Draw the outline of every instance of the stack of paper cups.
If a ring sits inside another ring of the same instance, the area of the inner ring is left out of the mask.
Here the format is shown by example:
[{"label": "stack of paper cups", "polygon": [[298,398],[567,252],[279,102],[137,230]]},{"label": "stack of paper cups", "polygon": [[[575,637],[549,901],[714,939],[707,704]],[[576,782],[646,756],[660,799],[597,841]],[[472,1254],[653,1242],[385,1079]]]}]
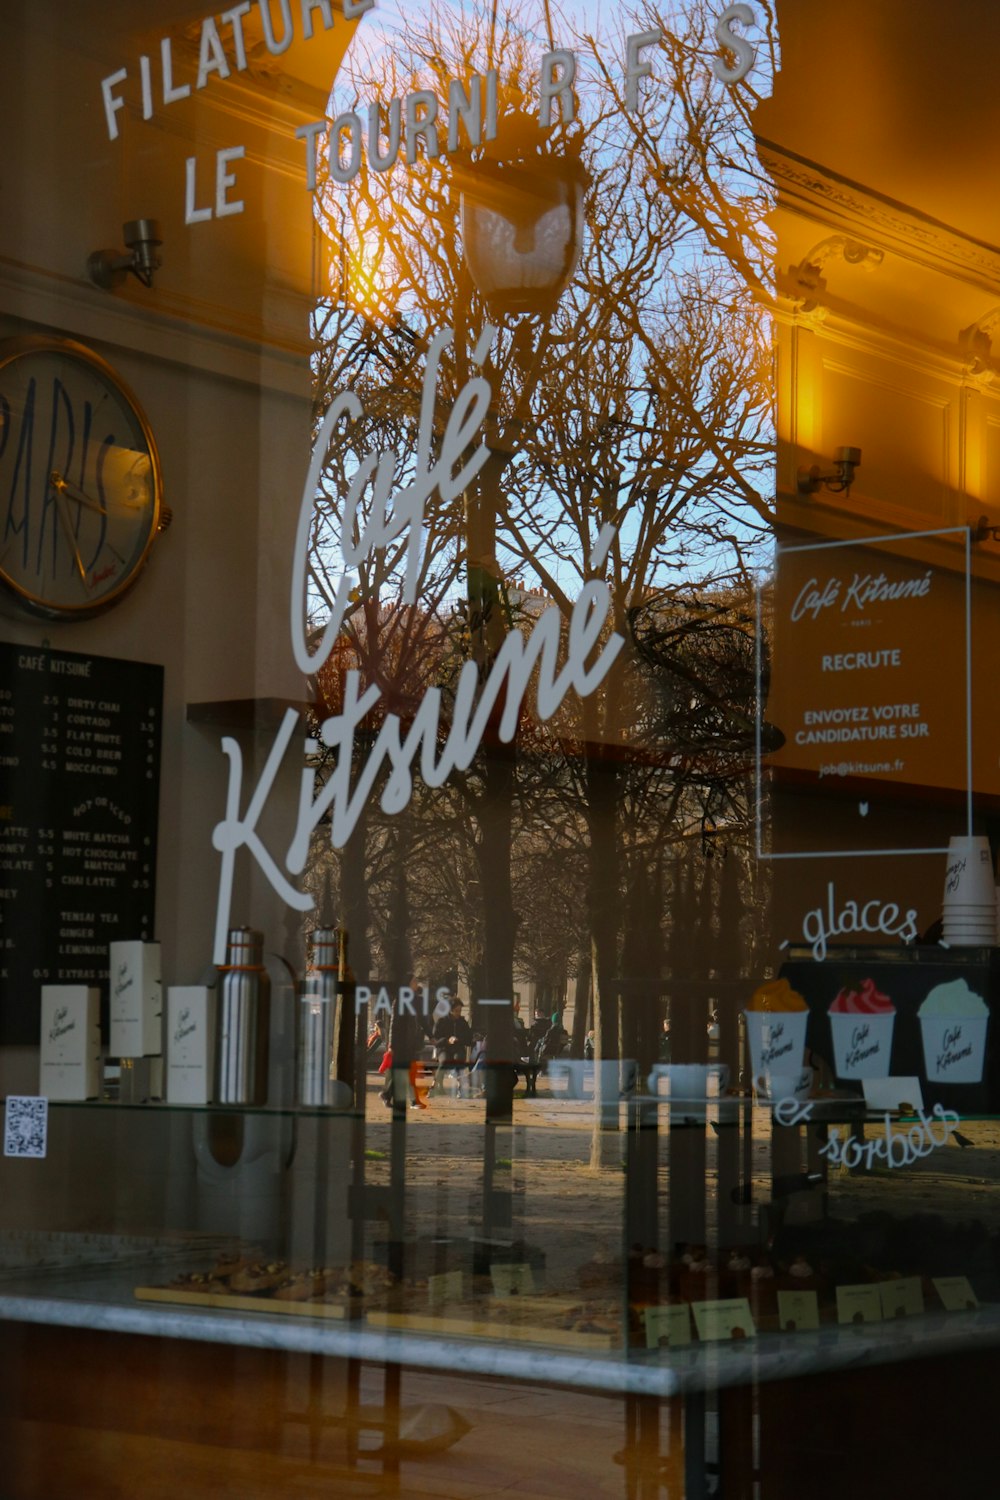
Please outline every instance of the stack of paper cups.
[{"label": "stack of paper cups", "polygon": [[943,901],[943,939],[951,947],[973,947],[994,946],[997,941],[997,902],[992,861],[988,839],[980,836],[955,836],[949,842]]}]

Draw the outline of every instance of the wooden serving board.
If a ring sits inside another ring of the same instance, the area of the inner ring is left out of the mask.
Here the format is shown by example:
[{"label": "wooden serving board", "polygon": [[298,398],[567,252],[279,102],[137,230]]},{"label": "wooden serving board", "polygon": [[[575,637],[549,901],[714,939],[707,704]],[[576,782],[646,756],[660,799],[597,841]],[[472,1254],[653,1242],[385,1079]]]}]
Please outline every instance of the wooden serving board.
[{"label": "wooden serving board", "polygon": [[503,1308],[510,1308],[511,1313],[568,1313],[575,1308],[581,1307],[589,1299],[583,1298],[546,1298],[536,1295],[529,1298],[525,1296],[513,1296],[513,1298],[503,1298],[493,1295],[483,1299],[489,1308],[495,1308],[499,1312]]},{"label": "wooden serving board", "polygon": [[202,1293],[179,1288],[139,1286],[133,1290],[136,1300],[234,1311],[305,1316],[316,1318],[343,1320],[347,1317],[347,1309],[344,1303],[327,1303],[316,1301],[290,1301],[262,1295],[211,1293]]},{"label": "wooden serving board", "polygon": [[609,1350],[615,1346],[615,1338],[610,1334],[581,1332],[507,1320],[487,1320],[471,1314],[467,1317],[437,1315],[429,1312],[391,1312],[373,1309],[366,1314],[367,1323],[373,1327],[388,1329],[402,1329],[448,1336],[499,1339],[582,1349]]}]

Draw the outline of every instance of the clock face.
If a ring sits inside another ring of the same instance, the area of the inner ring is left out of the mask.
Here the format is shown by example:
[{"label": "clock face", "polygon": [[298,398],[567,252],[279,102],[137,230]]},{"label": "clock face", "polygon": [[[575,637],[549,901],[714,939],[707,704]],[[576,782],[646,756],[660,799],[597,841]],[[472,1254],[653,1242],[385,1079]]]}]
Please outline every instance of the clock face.
[{"label": "clock face", "polygon": [[66,340],[31,337],[0,346],[0,580],[31,612],[57,618],[83,618],[113,604],[134,581],[145,562],[161,517],[161,487],[158,457],[150,428],[134,399],[106,362],[83,347]]}]

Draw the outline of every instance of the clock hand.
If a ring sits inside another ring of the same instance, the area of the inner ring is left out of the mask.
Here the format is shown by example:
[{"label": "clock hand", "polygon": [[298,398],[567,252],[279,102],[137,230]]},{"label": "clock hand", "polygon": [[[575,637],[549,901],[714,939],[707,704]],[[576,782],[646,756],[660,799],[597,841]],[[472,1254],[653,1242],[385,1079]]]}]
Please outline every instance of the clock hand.
[{"label": "clock hand", "polygon": [[107,514],[106,507],[86,496],[83,491],[76,490],[57,470],[53,470],[50,476],[50,482],[60,497],[67,497],[82,505],[103,515]]},{"label": "clock hand", "polygon": [[[67,496],[75,502],[106,516],[107,512],[105,507],[85,496],[82,491],[75,491],[75,487],[69,484],[56,470],[50,476],[50,481],[59,496]],[[120,564],[125,566],[125,560],[121,553],[106,539],[103,545],[109,549]],[[78,570],[81,566],[78,554],[77,560]]]},{"label": "clock hand", "polygon": [[[107,515],[107,508],[80,488],[64,478],[58,471],[53,471],[50,480],[54,488],[69,499],[103,515]],[[118,497],[116,504],[129,509],[143,509],[149,502],[144,500],[135,501]]]},{"label": "clock hand", "polygon": [[57,495],[58,499],[56,508],[64,529],[75,559],[76,565],[81,581],[86,589],[87,585],[86,574],[78,548],[73,534],[69,519],[62,507],[63,501],[61,491],[57,489]]}]

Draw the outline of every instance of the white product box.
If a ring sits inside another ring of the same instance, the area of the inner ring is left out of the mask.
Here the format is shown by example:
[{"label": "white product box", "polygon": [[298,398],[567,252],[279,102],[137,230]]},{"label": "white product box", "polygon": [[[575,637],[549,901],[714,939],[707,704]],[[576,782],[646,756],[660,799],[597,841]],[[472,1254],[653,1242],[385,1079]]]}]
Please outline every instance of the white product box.
[{"label": "white product box", "polygon": [[216,996],[214,990],[204,986],[170,986],[167,990],[167,1050],[166,1095],[168,1102],[184,1104],[206,1104],[212,1100],[215,1046]]},{"label": "white product box", "polygon": [[160,943],[134,940],[112,942],[109,946],[109,992],[110,1022],[109,1055],[113,1057],[138,1057],[159,1055],[162,1051],[162,995]]},{"label": "white product box", "polygon": [[40,1077],[39,1092],[52,1100],[84,1100],[98,1097],[100,1090],[99,990],[83,985],[43,985],[41,991]]}]

